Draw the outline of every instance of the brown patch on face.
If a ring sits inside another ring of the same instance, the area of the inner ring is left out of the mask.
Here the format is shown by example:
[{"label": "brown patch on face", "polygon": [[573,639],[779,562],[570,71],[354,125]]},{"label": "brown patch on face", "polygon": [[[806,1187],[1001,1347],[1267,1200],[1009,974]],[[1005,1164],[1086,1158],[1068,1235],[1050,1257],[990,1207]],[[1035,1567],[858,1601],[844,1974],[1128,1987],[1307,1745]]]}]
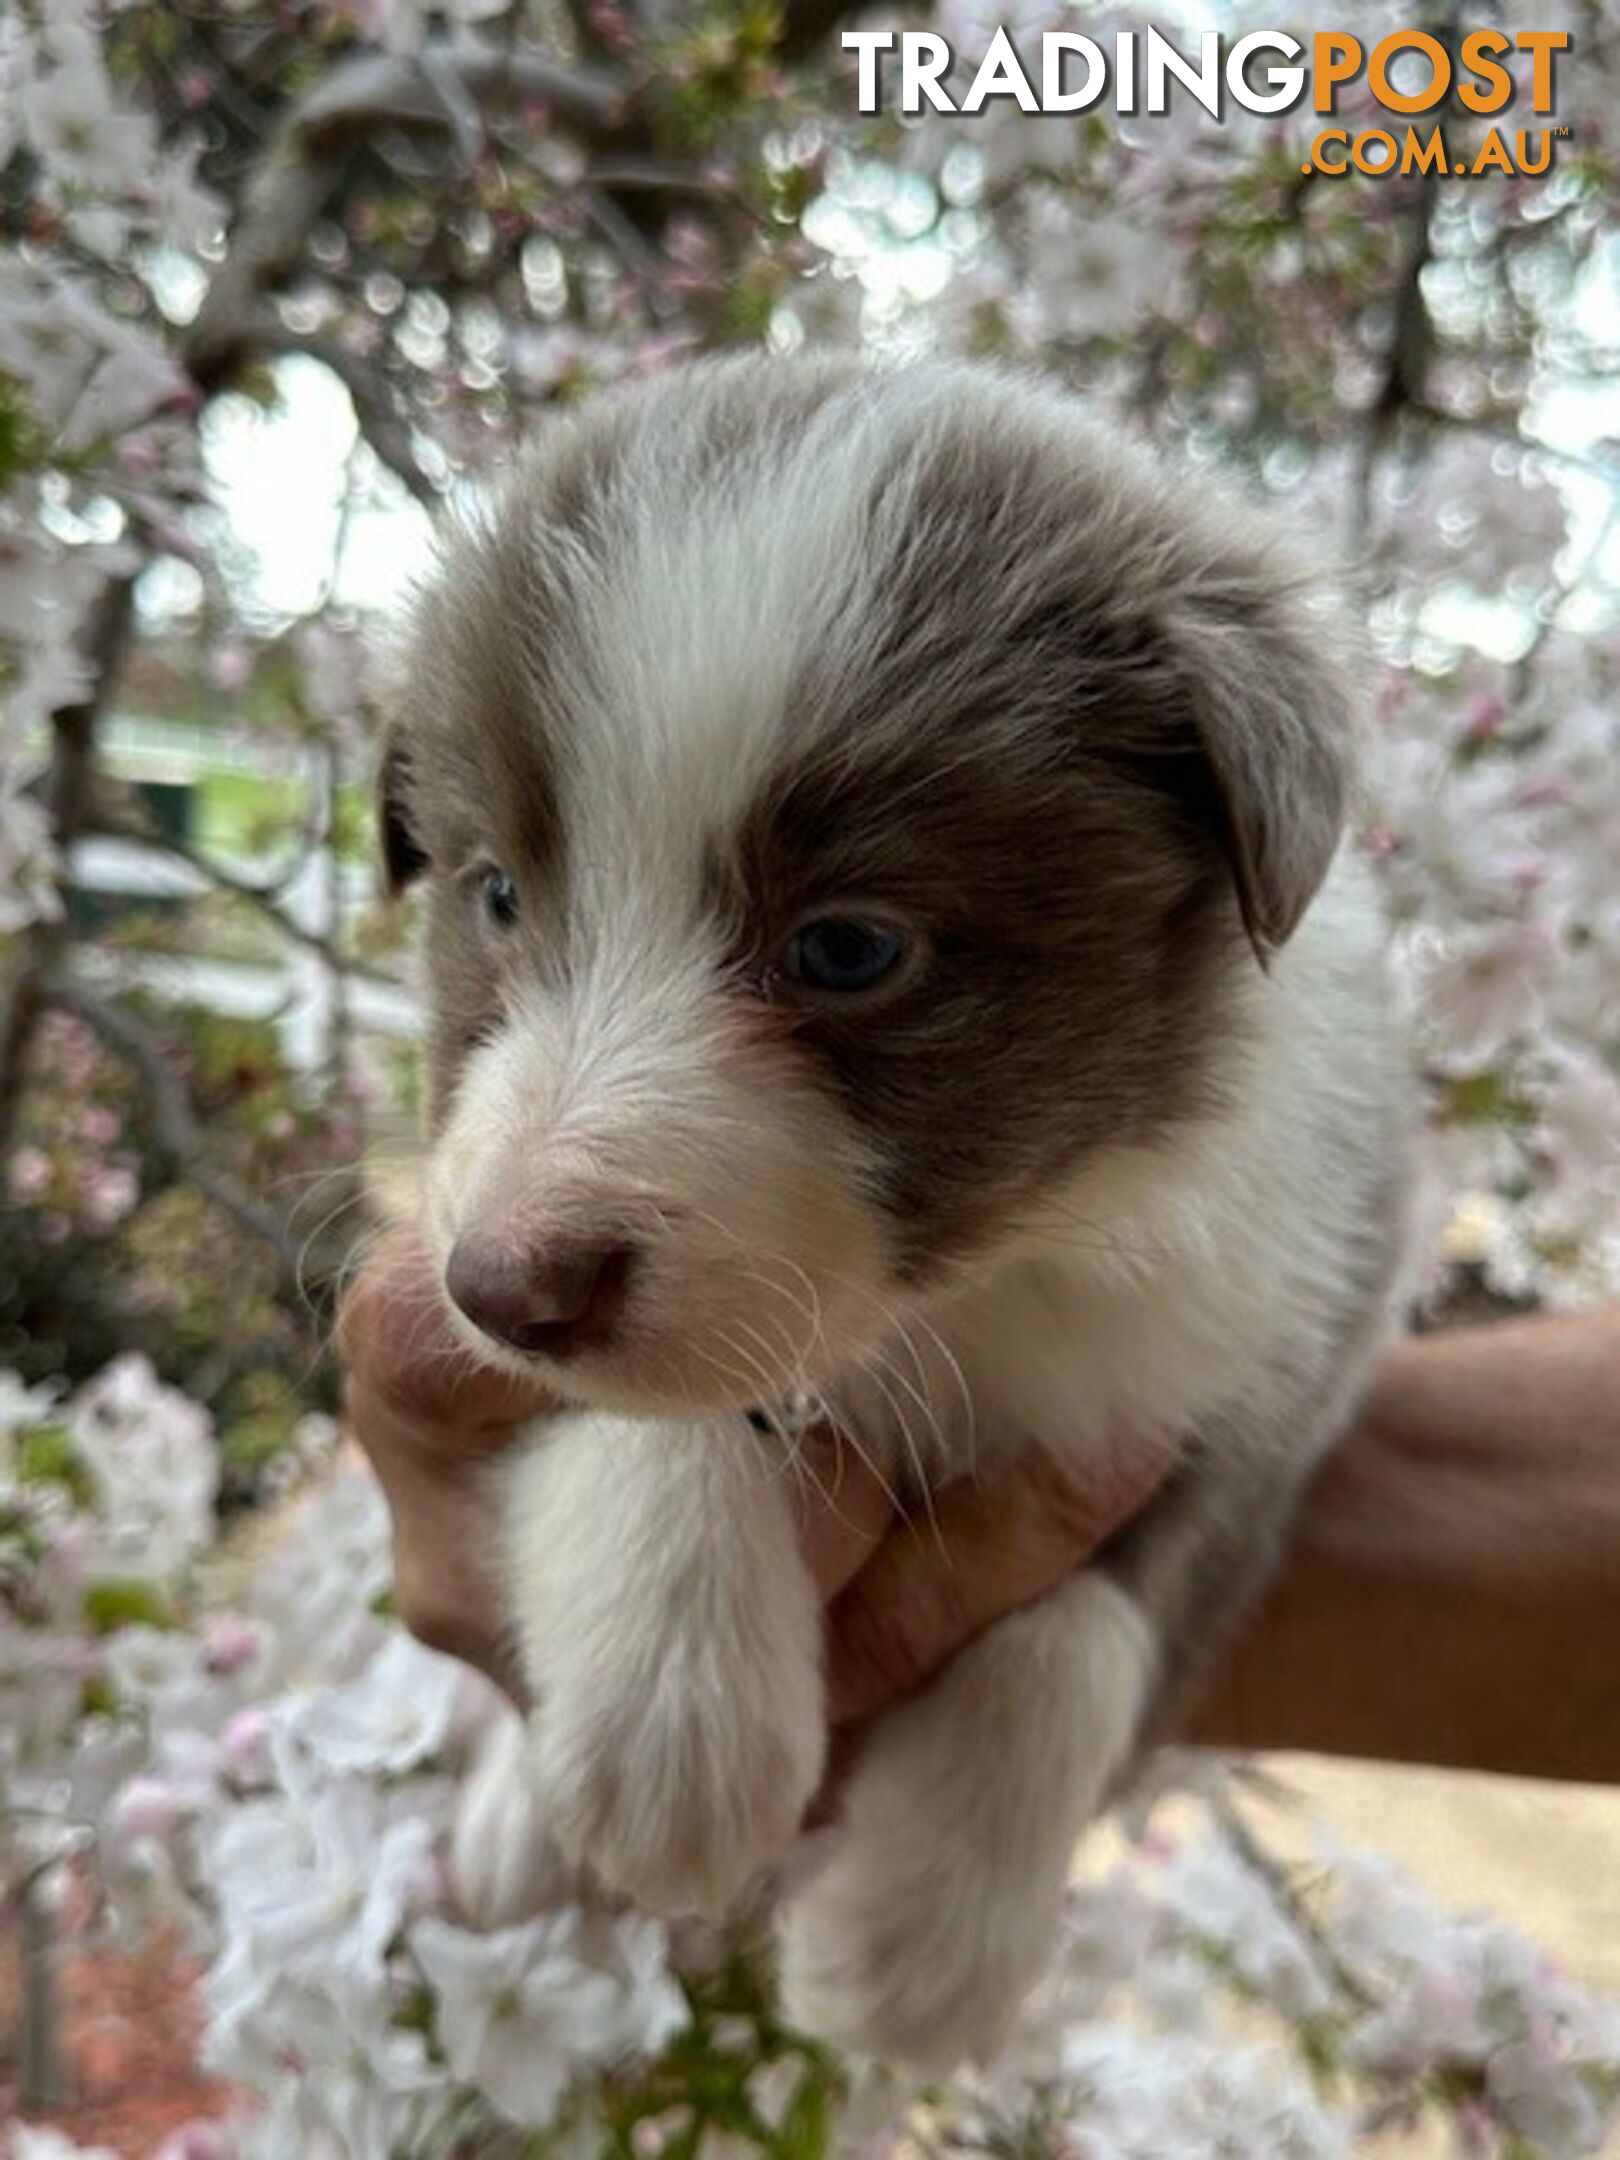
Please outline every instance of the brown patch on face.
[{"label": "brown patch on face", "polygon": [[378,765],[375,793],[379,850],[384,884],[389,897],[396,898],[429,869],[429,859],[415,837],[408,797],[410,788],[409,755],[406,746],[395,732],[384,743]]},{"label": "brown patch on face", "polygon": [[[500,1024],[507,982],[519,966],[557,967],[558,902],[565,871],[565,845],[551,753],[543,723],[549,612],[536,549],[519,534],[491,530],[470,536],[451,552],[445,571],[420,604],[399,672],[397,715],[384,755],[383,829],[388,857],[427,881],[424,944],[430,999],[425,1091],[430,1129],[439,1130],[469,1050]],[[518,894],[518,916],[510,929],[492,923],[484,904],[479,871],[485,866],[506,872]]]},{"label": "brown patch on face", "polygon": [[[638,459],[659,453],[657,437],[638,437],[633,407],[609,399],[546,435],[480,528],[452,539],[440,574],[419,601],[399,676],[397,718],[384,751],[379,789],[379,819],[385,871],[393,890],[427,877],[425,956],[431,1003],[426,1066],[429,1127],[441,1128],[465,1057],[501,1023],[505,981],[527,966],[554,980],[567,963],[561,936],[567,853],[555,782],[555,731],[568,726],[568,708],[593,659],[581,640],[575,583],[615,551],[621,482],[633,486]],[[679,459],[693,491],[709,483],[771,434],[787,437],[859,373],[850,363],[829,360],[784,377],[784,394],[765,406],[720,368],[692,379],[704,392],[683,404]],[[519,921],[504,939],[491,937],[472,888],[455,874],[480,856],[508,871],[520,891]]]},{"label": "brown patch on face", "polygon": [[682,468],[696,493],[772,442],[787,448],[833,400],[858,390],[866,373],[858,362],[836,356],[818,356],[771,372],[770,396],[759,396],[759,374],[753,369],[730,370],[722,366],[702,379],[706,395],[693,401],[681,453]]},{"label": "brown patch on face", "polygon": [[[1243,929],[1263,952],[1286,938],[1327,866],[1340,821],[1333,705],[1315,642],[1263,531],[1200,500],[1021,394],[962,377],[959,397],[921,403],[842,362],[696,371],[571,422],[513,480],[487,530],[460,543],[420,611],[406,690],[408,841],[430,864],[431,1099],[440,1122],[469,1048],[501,1020],[506,970],[559,979],[567,864],[554,767],[596,656],[584,648],[577,579],[611,577],[649,502],[723,519],[734,490],[769,489],[810,430],[894,407],[863,499],[851,501],[848,596],[790,691],[781,766],[737,830],[714,836],[709,884],[737,969],[755,979],[807,909],[872,901],[923,922],[934,950],[919,978],[877,1003],[754,1006],[760,1024],[789,1033],[882,1161],[878,1201],[901,1235],[912,1276],[982,1245],[1092,1147],[1150,1135],[1209,1101],[1228,987],[1247,959]],[[513,873],[523,902],[518,926],[495,943],[448,872],[478,850]]]},{"label": "brown patch on face", "polygon": [[847,649],[821,654],[803,670],[790,699],[800,751],[765,790],[713,873],[738,968],[755,975],[806,911],[860,912],[861,901],[896,910],[926,926],[933,957],[913,981],[874,1001],[819,1000],[792,1008],[793,1033],[855,1123],[878,1145],[881,1204],[899,1229],[902,1272],[916,1280],[983,1245],[1095,1147],[1147,1139],[1210,1102],[1224,999],[1249,958],[1234,897],[1226,797],[1198,736],[1197,700],[1167,626],[1143,597],[1161,598],[1177,530],[1127,532],[1150,563],[1089,547],[1084,474],[1056,480],[1040,451],[967,431],[921,452],[907,448],[875,483],[868,508],[871,608]]},{"label": "brown patch on face", "polygon": [[876,1142],[882,1168],[877,1200],[898,1227],[902,1274],[915,1277],[980,1245],[1060,1172],[1102,1142],[1145,1138],[1204,1099],[1212,1024],[1228,967],[1249,963],[1232,937],[1223,866],[1169,799],[1105,768],[1041,775],[953,755],[951,736],[971,737],[974,716],[961,713],[956,725],[852,771],[845,758],[804,764],[760,802],[724,872],[739,964],[756,967],[808,910],[870,896],[926,926],[933,951],[917,977],[888,1000],[840,1007],[837,998],[777,1010],[857,1125]]}]

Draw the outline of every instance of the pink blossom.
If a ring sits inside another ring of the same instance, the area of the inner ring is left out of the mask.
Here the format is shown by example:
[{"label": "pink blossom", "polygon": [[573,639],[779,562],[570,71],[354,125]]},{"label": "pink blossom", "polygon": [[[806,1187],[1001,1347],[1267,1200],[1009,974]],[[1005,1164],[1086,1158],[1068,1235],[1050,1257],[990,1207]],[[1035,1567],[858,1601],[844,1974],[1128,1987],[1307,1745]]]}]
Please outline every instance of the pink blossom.
[{"label": "pink blossom", "polygon": [[49,1158],[39,1148],[23,1147],[13,1153],[8,1170],[8,1184],[13,1203],[24,1206],[36,1204],[51,1187],[54,1172]]},{"label": "pink blossom", "polygon": [[236,2140],[227,2126],[221,2123],[197,2120],[185,2124],[169,2134],[157,2149],[154,2160],[235,2160],[238,2148]]}]

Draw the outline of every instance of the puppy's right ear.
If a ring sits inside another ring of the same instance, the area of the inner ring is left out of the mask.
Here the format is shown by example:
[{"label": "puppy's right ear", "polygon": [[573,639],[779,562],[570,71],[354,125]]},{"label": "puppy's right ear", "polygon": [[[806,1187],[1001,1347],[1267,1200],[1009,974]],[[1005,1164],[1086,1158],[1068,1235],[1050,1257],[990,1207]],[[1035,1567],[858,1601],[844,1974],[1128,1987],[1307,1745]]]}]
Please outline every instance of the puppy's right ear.
[{"label": "puppy's right ear", "polygon": [[379,845],[385,888],[390,897],[398,897],[430,867],[430,858],[416,837],[412,799],[412,776],[408,749],[397,731],[390,731],[384,739],[378,770],[376,793]]}]

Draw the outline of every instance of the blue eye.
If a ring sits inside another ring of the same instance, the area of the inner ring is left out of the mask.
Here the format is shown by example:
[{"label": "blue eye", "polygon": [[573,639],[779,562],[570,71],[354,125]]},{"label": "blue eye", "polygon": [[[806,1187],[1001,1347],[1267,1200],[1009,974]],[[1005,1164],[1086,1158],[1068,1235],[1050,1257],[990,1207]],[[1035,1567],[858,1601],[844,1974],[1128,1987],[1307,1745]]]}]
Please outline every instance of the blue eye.
[{"label": "blue eye", "polygon": [[503,929],[511,927],[518,915],[518,894],[514,883],[509,875],[497,867],[492,866],[485,872],[482,882],[482,900],[486,914],[496,926]]},{"label": "blue eye", "polygon": [[787,976],[805,987],[830,993],[847,994],[871,989],[890,975],[905,954],[905,942],[899,933],[883,925],[858,919],[830,917],[809,922],[794,935],[784,952],[783,969]]}]

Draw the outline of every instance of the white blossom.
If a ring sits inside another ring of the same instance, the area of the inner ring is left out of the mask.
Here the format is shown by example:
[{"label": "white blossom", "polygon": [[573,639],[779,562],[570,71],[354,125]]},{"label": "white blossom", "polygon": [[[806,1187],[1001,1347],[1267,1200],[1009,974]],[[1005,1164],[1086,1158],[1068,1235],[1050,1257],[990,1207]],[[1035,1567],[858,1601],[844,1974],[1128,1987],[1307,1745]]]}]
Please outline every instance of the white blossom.
[{"label": "white blossom", "polygon": [[445,2076],[430,2062],[423,2036],[392,2021],[385,1995],[350,1988],[333,1991],[293,1983],[277,1985],[259,2011],[255,2039],[263,2054],[244,2058],[272,2096],[272,2108],[253,2141],[253,2149],[274,2160],[320,2151],[325,2140],[342,2160],[367,2160],[396,2150],[406,2124],[427,2096],[445,2090]]},{"label": "white blossom", "polygon": [[1325,2008],[1330,1994],[1313,1953],[1263,1883],[1231,1847],[1210,1838],[1184,1848],[1164,1872],[1159,1886],[1169,1918],[1229,1959],[1243,1982],[1293,2016],[1310,2017]]},{"label": "white blossom", "polygon": [[1532,1029],[1542,1011],[1547,978],[1556,958],[1556,941],[1548,926],[1532,921],[1508,921],[1453,932],[1434,941],[1427,959],[1423,996],[1428,1019],[1440,1032],[1448,1056],[1466,1064],[1486,1063],[1514,1037]]},{"label": "white blossom", "polygon": [[145,114],[118,105],[93,45],[59,39],[60,56],[55,67],[33,79],[22,102],[21,119],[26,138],[55,179],[101,194],[115,195],[136,190],[149,174],[156,150],[155,130]]},{"label": "white blossom", "polygon": [[435,1991],[437,2028],[453,2073],[478,2087],[510,2121],[533,2128],[549,2124],[572,2081],[586,2065],[609,2062],[632,2047],[666,2035],[677,2015],[673,1993],[649,1956],[655,1941],[643,1924],[633,1941],[634,1969],[625,1977],[589,1956],[585,1920],[576,1910],[479,1935],[430,1917],[411,1930],[411,1950]]},{"label": "white blossom", "polygon": [[74,1400],[71,1411],[72,1438],[98,1487],[109,1572],[162,1582],[172,1581],[210,1539],[219,1473],[217,1454],[206,1415],[183,1395],[161,1384],[146,1358],[132,1353],[117,1360]]},{"label": "white blossom", "polygon": [[388,1635],[355,1677],[339,1685],[314,1689],[291,1709],[287,1728],[294,1741],[330,1775],[360,1774],[393,1775],[417,1767],[446,1747],[468,1677],[455,1661],[424,1648],[400,1630]]},{"label": "white blossom", "polygon": [[81,2146],[60,2130],[43,2124],[30,2124],[19,2121],[12,2126],[8,2151],[11,2160],[120,2160],[112,2148],[104,2146]]},{"label": "white blossom", "polygon": [[206,1836],[209,1870],[220,1885],[227,1963],[238,1950],[265,1984],[322,1972],[348,1976],[365,1989],[381,1983],[387,1948],[429,1886],[430,1821],[408,1814],[392,1819],[379,1789],[353,1777],[313,1792],[306,1802],[279,1795],[256,1800],[226,1815]]}]

